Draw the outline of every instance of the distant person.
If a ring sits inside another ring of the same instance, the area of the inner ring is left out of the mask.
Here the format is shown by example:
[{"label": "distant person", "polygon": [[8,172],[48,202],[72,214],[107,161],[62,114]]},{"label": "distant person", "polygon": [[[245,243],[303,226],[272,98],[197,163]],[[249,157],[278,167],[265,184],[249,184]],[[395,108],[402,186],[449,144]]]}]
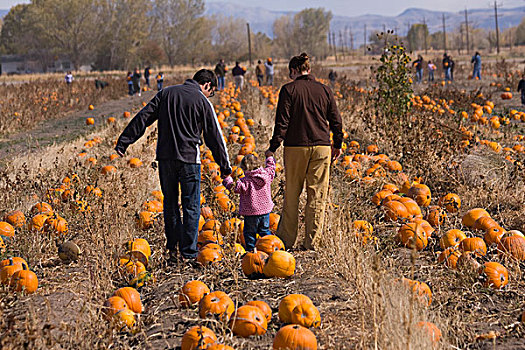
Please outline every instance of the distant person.
[{"label": "distant person", "polygon": [[138,68],[135,68],[135,70],[132,76],[133,88],[134,93],[137,93],[138,91],[138,95],[141,96],[141,89],[140,84],[141,74]]},{"label": "distant person", "polygon": [[146,67],[144,71],[145,85],[149,87],[150,87],[150,83],[149,79],[150,79],[151,70],[149,66],[147,67]]},{"label": "distant person", "polygon": [[521,92],[521,101],[522,105],[525,105],[525,73],[524,73],[521,80],[519,81],[517,91],[520,92]]},{"label": "distant person", "polygon": [[133,73],[130,71],[128,71],[126,79],[128,86],[128,94],[131,96],[133,96],[134,92],[133,87]]},{"label": "distant person", "polygon": [[220,59],[220,60],[215,67],[214,71],[217,77],[218,81],[218,89],[219,91],[224,90],[225,84],[225,82],[226,66],[223,59]]},{"label": "distant person", "polygon": [[472,64],[473,62],[473,70],[472,79],[476,79],[481,80],[481,57],[479,52],[476,52],[474,56],[472,57],[471,62]]},{"label": "distant person", "polygon": [[65,76],[65,81],[67,85],[71,85],[73,81],[73,79],[74,79],[71,71],[68,71],[66,75]]},{"label": "distant person", "polygon": [[454,73],[455,63],[451,56],[449,54],[448,58],[450,71],[450,80],[453,81],[454,81]]},{"label": "distant person", "polygon": [[428,65],[428,82],[434,82],[434,73],[437,68],[432,62],[432,61],[429,60]]},{"label": "distant person", "polygon": [[413,65],[416,69],[416,81],[417,83],[421,83],[422,82],[423,74],[423,57],[420,55],[418,55],[418,57],[413,63]]},{"label": "distant person", "polygon": [[445,81],[450,81],[451,79],[451,77],[450,72],[451,72],[450,68],[450,64],[449,57],[446,53],[444,53],[442,63],[445,79]]},{"label": "distant person", "polygon": [[235,66],[232,70],[232,74],[234,78],[235,89],[240,91],[243,89],[244,79],[244,75],[246,72],[246,68],[240,66],[240,62],[236,61]]},{"label": "distant person", "polygon": [[330,70],[328,77],[329,80],[332,88],[336,87],[335,86],[335,83],[337,78],[337,74],[334,70]]},{"label": "distant person", "polygon": [[95,85],[96,89],[100,89],[101,90],[108,86],[109,84],[108,82],[97,79],[95,79]]},{"label": "distant person", "polygon": [[261,61],[262,60],[258,60],[258,63],[255,70],[256,76],[259,86],[262,86],[263,84],[264,74],[265,68]]},{"label": "distant person", "polygon": [[163,72],[159,72],[156,77],[157,85],[157,91],[159,91],[163,88],[163,84],[164,78]]},{"label": "distant person", "polygon": [[271,56],[269,57],[265,63],[265,64],[266,84],[271,86],[272,84],[273,86],[274,74],[274,67]]},{"label": "distant person", "polygon": [[254,251],[257,235],[261,236],[270,235],[271,233],[269,228],[270,220],[269,216],[274,206],[272,199],[271,183],[275,176],[275,161],[273,156],[266,158],[265,167],[260,167],[259,160],[256,156],[252,154],[245,155],[240,164],[245,176],[238,179],[235,184],[230,175],[223,180],[223,185],[229,190],[240,194],[239,214],[244,216],[244,226],[243,233],[246,251],[250,253]]}]

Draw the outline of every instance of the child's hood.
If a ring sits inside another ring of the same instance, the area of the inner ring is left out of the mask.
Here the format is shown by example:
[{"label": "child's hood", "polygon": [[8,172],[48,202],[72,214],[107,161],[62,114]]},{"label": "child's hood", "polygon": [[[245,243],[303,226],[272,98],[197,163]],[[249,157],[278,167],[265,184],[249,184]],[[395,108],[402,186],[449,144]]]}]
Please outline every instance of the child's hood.
[{"label": "child's hood", "polygon": [[265,185],[269,178],[267,173],[264,168],[259,168],[252,171],[246,171],[245,176],[251,179],[257,187],[261,187]]}]

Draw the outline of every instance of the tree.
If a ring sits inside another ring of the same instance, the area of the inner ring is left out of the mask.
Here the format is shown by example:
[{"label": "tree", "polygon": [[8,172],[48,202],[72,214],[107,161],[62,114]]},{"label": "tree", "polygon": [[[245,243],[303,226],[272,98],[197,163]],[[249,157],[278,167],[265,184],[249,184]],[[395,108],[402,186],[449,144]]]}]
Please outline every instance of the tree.
[{"label": "tree", "polygon": [[202,50],[206,50],[211,44],[211,22],[206,18],[202,16],[204,11],[204,0],[154,0],[152,14],[155,20],[155,29],[156,37],[164,51],[170,65],[174,65],[178,63],[194,62],[201,54]]},{"label": "tree", "polygon": [[28,54],[36,48],[34,45],[38,43],[34,39],[34,34],[33,25],[30,12],[33,6],[29,4],[18,4],[20,5],[13,6],[4,18],[4,20],[0,36],[0,42],[5,53],[23,55]]},{"label": "tree", "polygon": [[327,35],[329,31],[332,15],[330,11],[326,12],[323,8],[309,8],[303,10],[294,16],[294,27],[297,40],[299,44],[299,51],[306,52],[309,56],[322,57],[327,51]]},{"label": "tree", "polygon": [[247,31],[245,22],[237,20],[232,17],[227,18],[223,17],[218,17],[216,20],[216,24],[213,29],[213,44],[214,50],[217,56],[215,59],[222,58],[228,61],[243,60],[247,59],[248,50],[247,41]]},{"label": "tree", "polygon": [[272,48],[272,40],[265,34],[261,32],[256,33],[252,33],[252,43],[254,55],[256,57],[262,58],[271,56]]},{"label": "tree", "polygon": [[32,4],[34,16],[31,18],[34,22],[35,30],[42,38],[46,42],[42,43],[57,55],[65,55],[69,57],[76,70],[83,64],[89,63],[92,58],[94,47],[100,38],[101,31],[98,28],[96,21],[96,4],[94,0],[34,0]]},{"label": "tree", "polygon": [[300,48],[298,45],[298,42],[295,37],[295,32],[294,21],[292,17],[288,15],[282,16],[276,19],[273,24],[273,38],[274,52],[279,56],[288,58],[292,56],[297,55]]},{"label": "tree", "polygon": [[428,43],[428,39],[429,33],[428,28],[426,24],[413,24],[410,28],[407,34],[407,43],[409,48],[413,51],[425,49],[425,43]]},{"label": "tree", "polygon": [[518,26],[516,30],[514,43],[517,45],[524,45],[525,43],[525,17]]},{"label": "tree", "polygon": [[329,31],[329,27],[332,16],[331,12],[327,12],[322,8],[307,8],[296,14],[293,18],[289,16],[282,16],[275,20],[273,25],[274,43],[274,48],[281,56],[288,57],[297,55],[301,52],[306,52],[309,56],[322,57],[326,53],[328,44],[326,39]]}]

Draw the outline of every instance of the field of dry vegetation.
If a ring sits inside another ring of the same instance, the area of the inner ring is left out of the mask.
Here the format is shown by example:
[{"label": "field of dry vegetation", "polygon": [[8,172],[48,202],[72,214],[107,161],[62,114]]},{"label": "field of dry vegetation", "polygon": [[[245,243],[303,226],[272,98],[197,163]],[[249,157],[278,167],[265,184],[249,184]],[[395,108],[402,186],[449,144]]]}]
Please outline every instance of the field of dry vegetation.
[{"label": "field of dry vegetation", "polygon": [[[0,260],[21,256],[39,280],[35,293],[13,291],[20,279],[6,278],[0,287],[0,348],[9,349],[178,348],[185,333],[196,324],[208,327],[216,334],[217,342],[239,349],[269,349],[282,325],[278,307],[283,297],[294,293],[307,295],[320,313],[321,325],[311,328],[320,349],[430,349],[435,348],[516,349],[525,347],[521,319],[525,302],[525,281],[521,274],[525,253],[525,211],[525,116],[517,95],[503,101],[502,94],[523,67],[513,64],[491,66],[484,73],[486,80],[416,86],[407,115],[390,116],[375,102],[374,80],[340,77],[334,88],[344,123],[345,137],[344,153],[332,167],[329,208],[324,233],[315,252],[291,251],[296,263],[294,275],[287,278],[247,278],[241,269],[242,249],[236,242],[239,237],[235,209],[239,198],[222,190],[212,159],[204,152],[202,192],[204,231],[211,231],[217,261],[199,269],[182,263],[173,266],[166,263],[162,210],[154,201],[162,201],[155,164],[156,124],[121,158],[113,157],[116,138],[134,114],[154,93],[112,101],[125,95],[124,82],[112,80],[108,89],[96,92],[92,81],[80,81],[71,91],[60,81],[37,81],[19,85],[0,85],[0,94],[9,96],[0,105],[0,133],[5,134],[40,126],[71,112],[88,116],[98,112],[94,125],[85,125],[82,136],[29,153],[10,155],[0,170],[0,219],[16,221],[7,214],[19,209],[25,217],[11,237],[5,225],[0,227],[4,246]],[[230,88],[213,98],[233,162],[238,164],[239,155],[254,152],[263,155],[272,132],[278,89],[255,87],[252,82],[241,94]],[[274,312],[264,334],[245,338],[233,334],[227,320],[213,317],[199,318],[199,305],[184,308],[178,296],[182,285],[191,280],[203,281],[211,291],[225,291],[237,308],[251,300],[264,300]],[[118,288],[136,286],[143,306],[142,313],[127,313],[108,318],[105,303]],[[57,251],[64,242],[74,242],[82,251],[76,260],[61,259]],[[139,238],[148,240],[152,253],[129,254],[126,242]],[[282,206],[284,173],[281,169],[272,185],[278,215]],[[51,204],[53,214],[45,208],[33,206],[41,201]],[[315,67],[316,74],[326,76],[325,68]],[[454,195],[441,199],[452,192],[462,200],[458,206]],[[282,151],[277,152],[277,162],[282,165]],[[182,81],[182,77],[170,77],[173,83]],[[483,207],[485,214],[469,211]],[[40,229],[37,215],[46,222]],[[284,69],[278,81],[286,82]],[[359,75],[369,76],[367,67]],[[68,226],[58,224],[61,217]]]}]

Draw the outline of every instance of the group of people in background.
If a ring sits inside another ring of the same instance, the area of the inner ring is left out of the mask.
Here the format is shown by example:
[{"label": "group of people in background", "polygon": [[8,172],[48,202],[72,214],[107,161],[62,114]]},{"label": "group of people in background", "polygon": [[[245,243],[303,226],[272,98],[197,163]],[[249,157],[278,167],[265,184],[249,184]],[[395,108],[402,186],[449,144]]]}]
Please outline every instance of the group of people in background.
[{"label": "group of people in background", "polygon": [[[139,68],[135,68],[134,72],[128,71],[126,80],[128,85],[128,95],[132,96],[137,93],[141,97],[141,78],[142,76],[140,72]],[[164,76],[163,72],[159,72],[156,76],[157,87],[157,91],[159,91],[163,88]],[[145,85],[150,89],[150,78],[152,71],[149,66],[145,68],[144,73]]]},{"label": "group of people in background", "polygon": [[[445,82],[454,81],[454,73],[455,63],[451,56],[446,53],[444,53],[442,61],[442,67],[444,75]],[[473,64],[473,68],[472,79],[481,80],[481,56],[479,52],[476,52],[474,56],[472,57],[471,62]],[[413,63],[413,67],[416,69],[416,82],[420,84],[423,80],[423,72],[425,63],[423,57],[419,54],[417,58]],[[430,60],[429,60],[427,64],[428,77],[427,82],[434,82],[435,78],[435,72],[437,68],[435,64]]]},{"label": "group of people in background", "polygon": [[[259,86],[268,85],[273,85],[274,77],[274,65],[271,58],[267,58],[266,62],[263,64],[261,60],[259,60],[255,68],[255,74]],[[240,62],[236,61],[233,69],[232,70],[232,75],[234,80],[235,88],[242,91],[244,84],[244,76],[247,71],[245,67],[240,66]],[[218,80],[218,85],[217,89],[220,91],[224,89],[226,73],[228,70],[222,58],[215,67],[214,71]]]}]

